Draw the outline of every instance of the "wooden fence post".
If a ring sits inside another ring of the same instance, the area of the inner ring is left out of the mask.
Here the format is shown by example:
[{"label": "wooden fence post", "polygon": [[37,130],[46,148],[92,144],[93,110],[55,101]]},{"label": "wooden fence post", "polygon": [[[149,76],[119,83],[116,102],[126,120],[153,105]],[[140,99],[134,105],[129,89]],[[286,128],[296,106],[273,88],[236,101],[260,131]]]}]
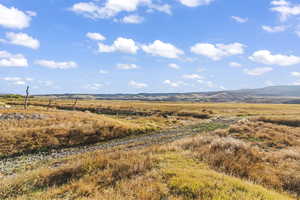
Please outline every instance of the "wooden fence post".
[{"label": "wooden fence post", "polygon": [[26,111],[28,107],[28,103],[29,91],[29,86],[27,86],[25,99],[24,102],[24,108]]}]

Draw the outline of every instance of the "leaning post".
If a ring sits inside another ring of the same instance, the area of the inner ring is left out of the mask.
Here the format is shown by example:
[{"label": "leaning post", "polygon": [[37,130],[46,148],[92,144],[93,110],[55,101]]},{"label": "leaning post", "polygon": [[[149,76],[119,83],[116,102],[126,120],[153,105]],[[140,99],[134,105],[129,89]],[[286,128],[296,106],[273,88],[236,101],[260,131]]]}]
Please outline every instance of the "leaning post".
[{"label": "leaning post", "polygon": [[28,107],[28,103],[29,91],[29,86],[27,86],[26,90],[26,94],[24,102],[24,108],[26,111]]}]

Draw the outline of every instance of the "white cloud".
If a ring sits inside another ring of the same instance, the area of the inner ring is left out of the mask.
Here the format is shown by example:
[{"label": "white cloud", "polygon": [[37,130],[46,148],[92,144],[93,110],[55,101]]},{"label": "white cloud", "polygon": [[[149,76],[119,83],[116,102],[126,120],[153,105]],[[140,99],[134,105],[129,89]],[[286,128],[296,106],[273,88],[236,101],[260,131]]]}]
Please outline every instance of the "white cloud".
[{"label": "white cloud", "polygon": [[172,14],[171,7],[169,4],[165,4],[161,5],[157,4],[150,4],[149,6],[149,10],[147,11],[151,11],[156,10],[167,14],[170,15]]},{"label": "white cloud", "polygon": [[184,54],[184,52],[173,45],[169,43],[165,43],[159,40],[157,40],[152,43],[153,44],[146,45],[142,45],[142,47],[143,51],[154,56],[159,56],[169,58],[179,58],[179,56]]},{"label": "white cloud", "polygon": [[179,0],[179,2],[180,2],[184,5],[190,7],[195,7],[204,5],[208,5],[210,4],[215,0]]},{"label": "white cloud", "polygon": [[244,18],[237,16],[231,16],[232,19],[239,23],[244,23],[248,22],[248,18]]},{"label": "white cloud", "polygon": [[274,0],[276,1],[272,1],[271,4],[277,6],[288,6],[289,4],[290,3],[284,0]]},{"label": "white cloud", "polygon": [[291,75],[296,77],[300,77],[300,72],[291,72]]},{"label": "white cloud", "polygon": [[80,2],[73,5],[70,9],[72,11],[85,17],[95,19],[100,19],[111,18],[117,16],[119,13],[124,12],[132,12],[137,11],[139,7],[144,6],[150,9],[151,9],[167,13],[170,13],[170,8],[167,4],[163,5],[157,5],[153,4],[151,0],[105,0],[107,1],[103,5],[99,5],[93,2]]},{"label": "white cloud", "polygon": [[104,85],[99,83],[92,83],[94,84],[89,84],[84,87],[85,89],[92,90],[97,90],[101,89]]},{"label": "white cloud", "polygon": [[241,67],[243,66],[239,63],[235,62],[230,62],[229,65],[230,67],[234,67],[239,68],[237,67]]},{"label": "white cloud", "polygon": [[273,11],[279,13],[281,21],[285,21],[291,16],[295,16],[300,15],[300,5],[291,5],[291,3],[283,0],[281,1],[272,1],[270,4],[274,6],[270,9]]},{"label": "white cloud", "polygon": [[172,87],[176,87],[174,88],[179,87],[181,86],[186,84],[182,81],[179,81],[175,82],[170,80],[165,80],[163,83]]},{"label": "white cloud", "polygon": [[102,16],[101,12],[100,11],[100,7],[95,4],[92,2],[81,2],[74,4],[70,10],[78,14],[81,14],[86,17],[95,19],[96,18],[105,18],[105,16]]},{"label": "white cloud", "polygon": [[138,15],[130,15],[126,16],[121,20],[123,23],[132,24],[138,24],[143,22],[144,20],[144,18]]},{"label": "white cloud", "polygon": [[76,68],[78,66],[76,62],[72,61],[62,62],[58,62],[50,60],[39,60],[35,61],[35,64],[40,66],[49,68],[54,69],[67,69]]},{"label": "white cloud", "polygon": [[30,36],[25,33],[17,33],[9,32],[5,34],[7,35],[6,36],[7,40],[2,40],[2,42],[6,42],[11,44],[23,46],[34,49],[38,49],[40,46],[40,41]]},{"label": "white cloud", "polygon": [[106,37],[99,33],[94,33],[88,32],[86,35],[86,37],[90,38],[89,39],[98,41],[102,41],[106,40]]},{"label": "white cloud", "polygon": [[13,7],[9,8],[4,6],[5,5],[0,4],[0,26],[2,26],[6,28],[23,29],[28,27],[30,26],[31,16],[27,14],[22,11],[18,10],[18,9]]},{"label": "white cloud", "polygon": [[124,70],[132,70],[140,68],[137,66],[138,65],[133,64],[118,64],[117,67],[117,69]]},{"label": "white cloud", "polygon": [[177,69],[176,70],[180,69],[180,66],[174,63],[171,63],[167,66],[173,69]]},{"label": "white cloud", "polygon": [[98,44],[99,50],[99,52],[103,53],[107,53],[114,52],[118,51],[123,53],[136,54],[139,48],[136,44],[134,40],[120,37],[118,38],[117,38],[111,46],[100,43]]},{"label": "white cloud", "polygon": [[21,54],[12,54],[6,51],[0,51],[0,67],[24,67],[28,66],[28,62],[26,58]]},{"label": "white cloud", "polygon": [[33,81],[33,79],[31,78],[13,77],[3,77],[5,78],[0,78],[0,80],[8,81],[9,82],[13,84],[14,85],[24,85],[28,83],[29,82]]},{"label": "white cloud", "polygon": [[262,26],[262,29],[266,31],[271,33],[282,32],[286,30],[288,28],[285,26],[272,26],[274,27],[270,26],[264,26],[266,25]]},{"label": "white cloud", "polygon": [[249,75],[254,76],[259,76],[269,72],[273,71],[273,68],[269,67],[257,67],[259,68],[249,69],[245,69],[244,72]]},{"label": "white cloud", "polygon": [[201,55],[208,57],[213,60],[219,60],[223,58],[224,57],[230,56],[243,54],[244,52],[245,45],[244,45],[240,43],[224,44],[215,44],[217,45],[206,43],[198,43],[191,47],[191,52],[196,54]]},{"label": "white cloud", "polygon": [[272,55],[272,53],[270,51],[266,50],[261,50],[253,53],[253,55],[249,57],[249,59],[255,62],[270,65],[289,66],[293,65],[298,64],[300,63],[300,57],[299,57],[292,55],[280,55],[282,54]]},{"label": "white cloud", "polygon": [[144,83],[140,83],[132,80],[132,81],[129,82],[128,85],[136,88],[144,88],[148,87],[148,85]]},{"label": "white cloud", "polygon": [[203,77],[197,74],[186,74],[182,76],[183,78],[188,79],[203,79]]},{"label": "white cloud", "polygon": [[102,74],[109,74],[109,71],[105,70],[99,70],[99,73]]}]

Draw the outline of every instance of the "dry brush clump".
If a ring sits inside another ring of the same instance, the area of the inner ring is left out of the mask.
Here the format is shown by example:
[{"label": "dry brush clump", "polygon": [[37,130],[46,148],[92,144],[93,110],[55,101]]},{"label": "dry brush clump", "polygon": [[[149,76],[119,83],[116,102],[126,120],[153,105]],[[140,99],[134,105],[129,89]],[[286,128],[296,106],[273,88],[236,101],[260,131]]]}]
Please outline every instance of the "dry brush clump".
[{"label": "dry brush clump", "polygon": [[300,147],[299,143],[300,137],[299,130],[291,127],[277,125],[254,121],[243,121],[224,130],[218,130],[206,136],[200,136],[190,139],[183,140],[177,144],[185,150],[190,150],[196,159],[206,162],[213,168],[219,171],[242,178],[253,181],[260,184],[280,190],[288,191],[300,195]]},{"label": "dry brush clump", "polygon": [[[42,114],[45,118],[39,119],[16,119],[0,120],[0,156],[6,156],[18,153],[52,148],[56,148],[64,146],[70,146],[94,143],[105,140],[122,137],[134,134],[141,134],[154,129],[152,126],[143,125],[139,125],[102,116],[88,113],[78,112],[53,111],[49,112],[38,110],[31,111],[27,111],[25,115],[36,115],[36,113]],[[25,110],[17,110],[13,111],[2,111],[1,114],[10,113],[21,113]]]},{"label": "dry brush clump", "polygon": [[[146,151],[118,152],[109,152],[101,151],[98,152],[86,154],[69,159],[62,165],[58,167],[51,167],[43,168],[17,176],[0,180],[0,199],[13,199],[19,197],[19,199],[27,199],[33,194],[37,195],[31,199],[80,199],[85,197],[92,199],[101,192],[105,192],[107,189],[112,187],[122,180],[124,181],[135,177],[137,178],[149,171],[155,166],[156,162],[151,153]],[[150,184],[144,184],[145,185],[152,185]]]}]

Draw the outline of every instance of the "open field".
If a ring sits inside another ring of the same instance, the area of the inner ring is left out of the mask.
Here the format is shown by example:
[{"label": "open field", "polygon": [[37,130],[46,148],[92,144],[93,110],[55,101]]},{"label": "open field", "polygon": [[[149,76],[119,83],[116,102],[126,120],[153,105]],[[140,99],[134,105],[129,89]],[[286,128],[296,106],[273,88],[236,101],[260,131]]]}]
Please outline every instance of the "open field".
[{"label": "open field", "polygon": [[[296,104],[295,105],[287,104],[256,104],[234,103],[203,103],[181,102],[155,102],[133,101],[111,101],[89,100],[78,100],[75,107],[74,104],[75,100],[56,99],[51,101],[50,107],[55,108],[68,110],[72,110],[74,109],[84,111],[88,110],[89,112],[104,113],[114,115],[118,114],[131,115],[142,115],[146,116],[157,115],[175,115],[192,116],[200,118],[205,118],[218,115],[233,116],[279,116],[300,116],[300,105]],[[30,100],[30,105],[49,107],[49,99],[34,99],[36,98]],[[9,104],[23,105],[23,101],[14,99],[4,99],[3,101]]]},{"label": "open field", "polygon": [[[300,116],[300,105],[226,104],[200,103],[96,101],[78,101],[74,109],[72,100],[58,101],[59,105],[47,108],[47,100],[31,100],[31,107],[26,111],[19,105],[0,110],[1,152],[0,166],[2,170],[2,179],[0,173],[0,199],[112,199],[119,200],[124,199],[159,200],[163,199],[180,200],[194,199],[223,200],[273,200],[300,199]],[[6,103],[17,104],[14,100]]]}]

